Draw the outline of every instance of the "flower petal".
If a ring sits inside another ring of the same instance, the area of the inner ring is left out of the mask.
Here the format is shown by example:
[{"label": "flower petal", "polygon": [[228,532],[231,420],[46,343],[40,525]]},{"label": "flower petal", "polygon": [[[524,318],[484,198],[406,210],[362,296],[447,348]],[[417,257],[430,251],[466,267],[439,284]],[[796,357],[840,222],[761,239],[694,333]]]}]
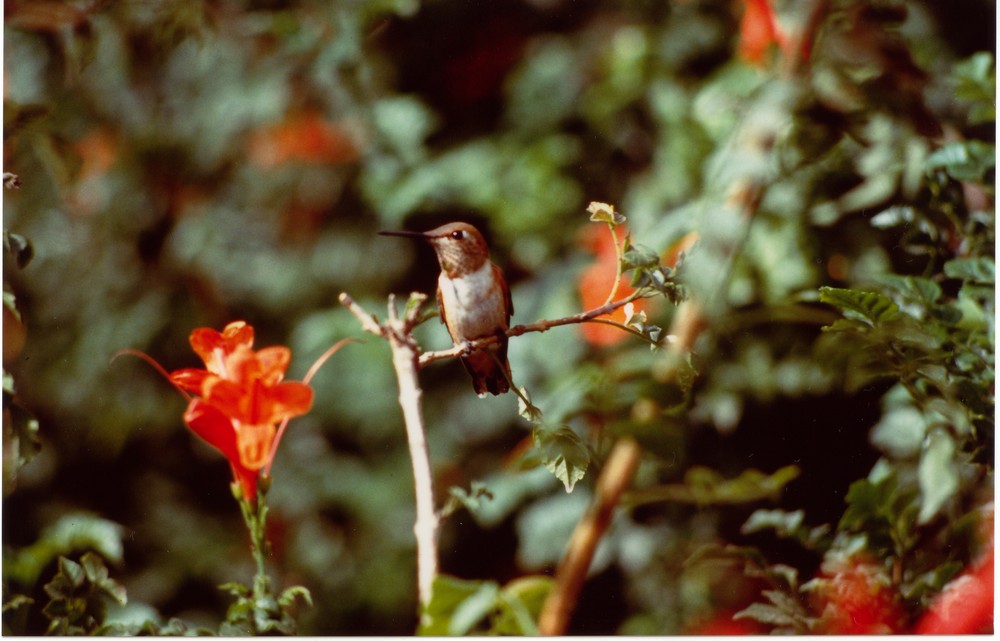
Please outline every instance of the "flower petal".
[{"label": "flower petal", "polygon": [[197,394],[202,394],[202,387],[205,380],[210,374],[207,370],[196,368],[186,368],[169,373],[169,380],[177,386],[187,391]]},{"label": "flower petal", "polygon": [[189,428],[205,441],[223,454],[229,461],[234,477],[242,485],[244,497],[253,502],[256,498],[259,467],[253,468],[245,465],[241,459],[240,445],[232,421],[219,410],[200,399],[193,399],[184,414],[184,419]]},{"label": "flower petal", "polygon": [[192,348],[207,366],[210,371],[214,371],[213,367],[216,358],[215,353],[217,349],[221,351],[223,356],[230,354],[240,346],[252,347],[254,338],[254,331],[252,326],[248,325],[243,321],[235,321],[228,324],[221,333],[211,328],[197,328],[190,335],[190,343]]},{"label": "flower petal", "polygon": [[235,464],[239,462],[239,454],[236,435],[231,419],[224,414],[218,409],[200,399],[193,399],[186,410],[183,417],[185,422],[191,430],[206,442],[218,450],[229,460]]},{"label": "flower petal", "polygon": [[257,399],[249,385],[213,376],[208,379],[203,388],[203,400],[212,406],[231,420],[235,420],[241,423],[255,423],[260,421],[252,415]]},{"label": "flower petal", "polygon": [[274,346],[261,349],[256,354],[262,380],[266,384],[271,385],[279,383],[283,378],[291,359],[291,352],[289,348],[282,346]]},{"label": "flower petal", "polygon": [[272,424],[266,423],[253,425],[241,425],[237,427],[236,434],[237,443],[241,465],[247,469],[257,471],[264,467],[267,461],[276,432],[276,427]]},{"label": "flower petal", "polygon": [[259,391],[264,398],[259,406],[260,422],[276,423],[287,418],[291,418],[305,414],[311,409],[314,396],[312,388],[304,383],[296,382],[285,382],[269,388],[264,388]]}]

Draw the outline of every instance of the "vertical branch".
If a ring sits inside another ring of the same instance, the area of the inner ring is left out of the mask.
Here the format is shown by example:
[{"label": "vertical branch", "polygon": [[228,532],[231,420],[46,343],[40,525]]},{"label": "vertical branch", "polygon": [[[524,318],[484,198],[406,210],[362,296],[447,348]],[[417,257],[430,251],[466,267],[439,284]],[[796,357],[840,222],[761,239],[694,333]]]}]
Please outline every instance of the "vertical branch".
[{"label": "vertical branch", "polygon": [[544,603],[539,622],[539,633],[546,636],[563,635],[567,628],[570,615],[575,605],[598,544],[610,524],[614,509],[617,505],[622,493],[629,487],[639,462],[641,448],[633,438],[623,438],[616,443],[596,486],[596,493],[591,507],[575,529],[566,552],[557,570],[553,589]]},{"label": "vertical branch", "polygon": [[433,479],[421,410],[422,393],[417,376],[419,350],[410,333],[412,323],[420,304],[410,310],[402,321],[397,317],[394,297],[389,297],[389,313],[388,336],[399,387],[399,402],[403,413],[414,477],[417,513],[414,528],[418,552],[418,586],[421,604],[426,606],[430,603],[434,578],[438,572],[437,544],[438,540],[439,518],[434,506]]},{"label": "vertical branch", "polygon": [[399,388],[398,400],[403,413],[414,479],[416,506],[416,517],[414,528],[417,550],[418,591],[421,605],[426,607],[431,600],[433,583],[438,571],[438,555],[437,550],[439,523],[439,516],[434,506],[433,479],[421,408],[422,394],[417,375],[420,349],[410,334],[426,296],[413,294],[403,319],[398,318],[394,295],[389,297],[388,307],[389,321],[381,326],[346,294],[341,294],[340,300],[361,322],[365,330],[385,338],[389,343]]}]

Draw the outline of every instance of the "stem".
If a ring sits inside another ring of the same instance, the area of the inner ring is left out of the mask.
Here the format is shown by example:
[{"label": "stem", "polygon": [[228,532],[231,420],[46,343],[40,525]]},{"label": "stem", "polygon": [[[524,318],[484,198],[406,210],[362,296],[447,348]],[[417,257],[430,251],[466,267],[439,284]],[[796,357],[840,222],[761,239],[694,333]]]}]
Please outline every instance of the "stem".
[{"label": "stem", "polygon": [[156,361],[148,355],[140,351],[133,349],[128,348],[120,350],[113,355],[110,362],[114,362],[118,358],[123,355],[130,355],[138,357],[148,363],[158,372],[171,383],[186,400],[190,401],[192,397],[188,392],[174,382],[171,378],[169,373]]},{"label": "stem", "polygon": [[433,584],[438,571],[437,543],[440,518],[434,507],[433,479],[421,410],[422,391],[419,385],[417,374],[420,350],[410,332],[418,321],[419,311],[427,297],[422,295],[409,308],[405,319],[398,319],[394,296],[390,295],[388,306],[389,321],[384,325],[380,325],[344,292],[339,299],[359,319],[366,330],[389,341],[399,388],[399,403],[403,412],[414,479],[417,515],[414,526],[417,548],[418,589],[421,604],[425,609],[431,601]]},{"label": "stem", "polygon": [[577,525],[566,552],[557,569],[554,588],[544,603],[539,622],[539,634],[548,636],[565,634],[570,616],[578,598],[598,544],[610,524],[614,509],[618,505],[621,495],[630,484],[638,465],[642,449],[633,438],[621,438],[615,445],[597,482],[595,496],[589,510]]},{"label": "stem", "polygon": [[265,532],[267,509],[264,496],[258,492],[256,503],[252,503],[245,497],[239,500],[242,514],[250,535],[251,549],[256,565],[256,573],[253,585],[253,591],[256,599],[270,594],[270,581],[267,574],[265,558],[267,553],[268,543]]},{"label": "stem", "polygon": [[616,273],[612,288],[604,304],[605,306],[609,304],[614,300],[618,290],[622,274],[622,250],[615,231],[615,224],[608,222],[609,230],[612,236],[616,254]]},{"label": "stem", "polygon": [[[661,344],[638,331],[622,323],[610,319],[594,318],[583,322],[586,322],[604,324],[620,329],[631,334],[653,346],[659,347]],[[669,335],[665,338],[669,340],[670,336]]]}]

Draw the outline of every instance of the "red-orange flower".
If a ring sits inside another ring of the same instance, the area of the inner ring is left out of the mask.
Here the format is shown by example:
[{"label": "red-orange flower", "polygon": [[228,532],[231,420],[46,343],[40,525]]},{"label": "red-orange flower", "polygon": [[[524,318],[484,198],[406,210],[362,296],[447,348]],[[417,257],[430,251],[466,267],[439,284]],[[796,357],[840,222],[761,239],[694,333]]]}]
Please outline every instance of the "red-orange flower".
[{"label": "red-orange flower", "polygon": [[992,530],[993,522],[992,510],[988,510],[987,515],[983,520],[984,529],[988,530],[988,544],[979,557],[955,579],[948,583],[917,622],[913,631],[916,634],[952,635],[991,634],[994,628],[994,543]]},{"label": "red-orange flower", "polygon": [[[770,0],[744,0],[744,11],[740,25],[740,37],[738,47],[738,55],[749,63],[759,66],[765,66],[769,59],[768,54],[776,45],[785,57],[797,54],[792,51],[792,39],[780,28],[771,4]],[[808,41],[802,41],[797,56],[806,61],[810,55],[810,45]]]},{"label": "red-orange flower", "polygon": [[223,454],[229,461],[247,499],[255,500],[259,471],[270,465],[274,455],[278,424],[310,411],[313,399],[313,390],[305,383],[283,381],[291,356],[290,349],[281,346],[265,348],[258,351],[252,349],[254,335],[252,327],[241,321],[228,324],[221,333],[209,328],[200,328],[193,331],[190,340],[193,349],[205,363],[205,369],[181,369],[170,374],[170,380],[181,389],[195,394],[184,414],[184,419],[190,429]]},{"label": "red-orange flower", "polygon": [[768,0],[747,0],[740,27],[740,36],[738,52],[744,59],[754,64],[760,65],[764,64],[766,55],[773,45],[783,45],[784,37],[777,25],[775,16]]},{"label": "red-orange flower", "polygon": [[[596,261],[587,267],[580,276],[578,284],[583,309],[592,309],[604,305],[607,296],[614,284],[618,259],[614,239],[603,225],[588,225],[583,228],[581,236],[581,244],[597,255]],[[605,324],[585,323],[580,326],[584,339],[593,345],[606,346],[615,344],[628,337],[627,333],[617,328]],[[621,275],[616,298],[625,298],[633,293],[628,275]],[[627,316],[624,309],[620,308],[605,317],[623,324]],[[638,312],[646,309],[646,301],[640,299],[634,302],[634,309]],[[619,233],[627,235],[627,226],[618,225]]]},{"label": "red-orange flower", "polygon": [[307,111],[296,114],[291,114],[282,122],[260,128],[253,133],[248,144],[248,156],[253,163],[262,167],[273,167],[292,162],[307,164],[337,164],[354,162],[359,154],[344,124],[328,121],[319,112]]}]

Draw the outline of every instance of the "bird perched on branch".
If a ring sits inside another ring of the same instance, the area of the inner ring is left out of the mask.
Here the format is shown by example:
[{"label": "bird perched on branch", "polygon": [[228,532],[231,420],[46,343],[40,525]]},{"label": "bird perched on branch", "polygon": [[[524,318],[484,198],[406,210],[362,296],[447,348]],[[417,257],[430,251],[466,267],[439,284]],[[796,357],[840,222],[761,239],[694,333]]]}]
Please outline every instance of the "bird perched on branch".
[{"label": "bird perched on branch", "polygon": [[381,231],[379,234],[419,238],[429,242],[435,250],[441,271],[438,279],[437,298],[440,316],[456,347],[489,336],[496,336],[497,342],[469,350],[459,358],[472,377],[475,392],[482,398],[487,391],[496,396],[509,391],[510,371],[507,355],[508,338],[506,333],[514,309],[508,285],[501,269],[489,260],[489,249],[478,229],[466,223],[456,222],[447,224],[426,232],[398,231]]}]

